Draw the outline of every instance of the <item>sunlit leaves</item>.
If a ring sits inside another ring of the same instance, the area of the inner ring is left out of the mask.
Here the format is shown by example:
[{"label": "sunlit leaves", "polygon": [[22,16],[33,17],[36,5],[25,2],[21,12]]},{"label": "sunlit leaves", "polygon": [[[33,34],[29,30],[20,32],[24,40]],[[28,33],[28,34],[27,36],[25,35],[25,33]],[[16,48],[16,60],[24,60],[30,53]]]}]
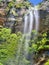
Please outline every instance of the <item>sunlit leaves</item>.
[{"label": "sunlit leaves", "polygon": [[19,43],[20,37],[21,39],[21,34],[19,33],[18,32],[16,36],[16,34],[11,34],[11,30],[10,29],[2,28],[0,32],[0,62],[5,63],[6,63],[6,60],[7,62],[10,57],[11,59],[14,58],[16,53],[17,47]]},{"label": "sunlit leaves", "polygon": [[[30,49],[32,53],[33,52],[39,52],[41,50],[45,49],[49,49],[49,45],[46,45],[46,44],[48,41],[47,37],[47,33],[43,33],[42,35],[41,33],[41,38],[36,37],[36,39],[32,40],[31,41],[32,45]],[[34,32],[35,31],[32,32],[33,34]],[[37,32],[35,32],[35,33],[36,33]]]},{"label": "sunlit leaves", "polygon": [[9,8],[13,7],[14,3],[15,2],[11,2],[8,4],[8,7],[11,7]]},{"label": "sunlit leaves", "polygon": [[45,65],[49,65],[49,60],[44,64]]},{"label": "sunlit leaves", "polygon": [[37,52],[37,46],[38,48],[37,44],[34,44],[33,42],[32,46],[32,50],[33,52]]},{"label": "sunlit leaves", "polygon": [[13,16],[18,16],[18,15],[14,9],[12,9],[11,12],[11,14],[15,15]]},{"label": "sunlit leaves", "polygon": [[1,62],[0,65],[3,65]]}]

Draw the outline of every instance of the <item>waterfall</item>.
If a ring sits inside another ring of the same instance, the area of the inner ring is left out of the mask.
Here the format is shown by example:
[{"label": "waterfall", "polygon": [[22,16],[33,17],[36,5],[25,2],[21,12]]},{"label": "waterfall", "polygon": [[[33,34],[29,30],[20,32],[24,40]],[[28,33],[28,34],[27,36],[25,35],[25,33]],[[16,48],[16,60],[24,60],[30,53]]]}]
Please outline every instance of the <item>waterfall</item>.
[{"label": "waterfall", "polygon": [[[25,44],[24,42],[25,46],[25,48],[24,46],[25,50],[25,56],[29,55],[28,54],[28,51],[29,43],[31,35],[33,24],[33,11],[31,9],[29,12],[29,18],[26,14],[24,20],[24,28],[25,40]],[[29,20],[27,19],[30,18]]]},{"label": "waterfall", "polygon": [[[22,38],[20,44],[18,45],[18,49],[16,57],[16,65],[28,65],[26,64],[25,63],[25,59],[27,59],[29,52],[28,48],[29,48],[30,41],[31,37],[31,33],[33,29],[34,25],[35,26],[34,30],[37,32],[38,32],[39,24],[39,13],[37,9],[38,8],[33,8],[35,9],[29,9],[29,13],[27,14],[25,14],[24,19],[24,29]],[[33,59],[31,59],[30,64],[31,65],[33,65]],[[37,35],[34,34],[33,36],[35,37]],[[35,25],[34,23],[35,21]],[[29,14],[29,15],[28,16],[28,14]],[[34,21],[34,19],[35,19],[35,20]],[[23,43],[23,41],[24,41],[24,42]]]},{"label": "waterfall", "polygon": [[36,32],[38,32],[39,26],[39,12],[36,7],[34,10],[35,22],[35,28]]},{"label": "waterfall", "polygon": [[[23,53],[25,53],[25,57],[29,54],[28,51],[29,46],[29,42],[31,38],[31,33],[33,29],[33,26],[35,26],[35,28],[34,29],[36,32],[37,33],[38,33],[39,25],[39,13],[38,9],[34,7],[34,9],[30,9],[29,11],[29,15],[30,16],[26,15],[25,16],[24,20],[25,18],[24,25],[24,34],[26,35],[25,38],[25,44],[24,42],[25,45],[24,50],[25,48],[25,52]],[[33,65],[33,57],[31,60],[31,65]],[[34,33],[33,37],[34,36],[35,37],[37,34]],[[34,25],[34,21],[35,23],[35,25]],[[34,20],[35,18],[35,21]],[[34,39],[35,38],[33,38],[33,39]]]}]

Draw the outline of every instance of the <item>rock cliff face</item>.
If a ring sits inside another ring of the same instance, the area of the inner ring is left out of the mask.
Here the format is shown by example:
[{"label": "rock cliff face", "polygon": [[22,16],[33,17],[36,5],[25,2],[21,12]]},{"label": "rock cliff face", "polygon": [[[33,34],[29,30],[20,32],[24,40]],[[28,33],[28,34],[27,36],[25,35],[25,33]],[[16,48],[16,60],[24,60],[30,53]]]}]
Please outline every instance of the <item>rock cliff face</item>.
[{"label": "rock cliff face", "polygon": [[23,0],[15,0],[18,2],[16,3],[21,3],[25,1]]},{"label": "rock cliff face", "polygon": [[40,6],[40,31],[44,31],[42,32],[49,30],[49,1],[47,0],[48,1],[43,1]]},{"label": "rock cliff face", "polygon": [[[0,6],[0,25],[3,25],[4,27],[11,28],[14,32],[21,31],[23,31],[23,26],[24,20],[23,22],[24,16],[24,15],[28,9],[29,5],[30,6],[32,5],[26,1],[22,0],[17,0],[16,3],[16,5],[14,5],[14,9],[12,5],[14,4],[12,3],[11,2],[11,1],[6,4],[7,3],[3,2],[2,3]],[[47,1],[45,1],[41,3],[40,6],[39,10],[40,12],[40,26],[39,30],[40,32],[43,31],[43,32],[49,29],[49,24],[48,26],[49,22],[49,2]],[[8,18],[12,18],[11,17],[16,19],[13,21],[9,21]],[[8,9],[9,8],[8,12],[6,12],[6,7]],[[11,5],[12,7],[10,7]],[[4,5],[5,5],[5,6],[4,7]],[[14,30],[15,28],[15,31]]]},{"label": "rock cliff face", "polygon": [[49,12],[48,12],[45,10],[40,10],[40,26],[39,31],[42,32],[47,32],[45,31],[49,30]]},{"label": "rock cliff face", "polygon": [[6,16],[4,9],[0,9],[0,25],[3,25],[6,20],[5,16]]}]

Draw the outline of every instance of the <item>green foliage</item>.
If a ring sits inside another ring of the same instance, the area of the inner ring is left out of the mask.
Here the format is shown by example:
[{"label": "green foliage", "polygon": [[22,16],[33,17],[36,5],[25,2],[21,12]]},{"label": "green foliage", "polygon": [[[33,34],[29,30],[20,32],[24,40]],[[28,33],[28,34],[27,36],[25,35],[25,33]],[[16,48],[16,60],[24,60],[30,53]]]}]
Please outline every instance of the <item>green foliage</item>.
[{"label": "green foliage", "polygon": [[15,8],[20,8],[27,7],[27,9],[30,5],[30,3],[28,2],[23,2],[25,3],[21,3],[14,5],[17,7]]},{"label": "green foliage", "polygon": [[24,7],[26,8],[27,6],[27,8],[31,6],[29,2],[27,1],[22,2],[24,3],[15,3],[15,1],[14,0],[10,2],[7,4],[6,10],[7,12],[13,7],[15,7],[15,9],[19,9],[20,7],[20,9]]},{"label": "green foliage", "polygon": [[11,59],[14,58],[17,50],[18,45],[20,42],[19,41],[21,37],[21,33],[17,33],[17,35],[15,34],[11,34],[11,30],[9,29],[4,28],[0,29],[0,63],[1,61],[4,65],[11,57]]},{"label": "green foliage", "polygon": [[0,0],[0,4],[1,2],[3,0]]},{"label": "green foliage", "polygon": [[10,8],[14,6],[14,2],[10,2],[8,5],[9,9]]},{"label": "green foliage", "polygon": [[1,62],[0,65],[3,65]]},{"label": "green foliage", "polygon": [[30,47],[30,51],[33,52],[39,52],[40,50],[49,49],[49,45],[45,45],[47,44],[45,43],[49,41],[47,38],[47,34],[45,33],[44,33],[39,36],[41,37],[36,37],[36,35],[34,40],[31,40],[32,46]]},{"label": "green foliage", "polygon": [[44,64],[45,65],[49,65],[49,60]]}]

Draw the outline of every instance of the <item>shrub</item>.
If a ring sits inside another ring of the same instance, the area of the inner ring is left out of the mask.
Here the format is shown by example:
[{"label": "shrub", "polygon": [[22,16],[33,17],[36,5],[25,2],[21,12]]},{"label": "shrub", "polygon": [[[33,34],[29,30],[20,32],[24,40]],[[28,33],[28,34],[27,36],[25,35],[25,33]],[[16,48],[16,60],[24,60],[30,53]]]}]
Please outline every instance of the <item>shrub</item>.
[{"label": "shrub", "polygon": [[10,29],[3,28],[1,29],[0,30],[0,63],[1,61],[4,65],[11,57],[11,59],[15,57],[18,45],[20,42],[19,43],[21,36],[20,32],[19,34],[18,32],[16,36],[16,34],[12,34]]}]

